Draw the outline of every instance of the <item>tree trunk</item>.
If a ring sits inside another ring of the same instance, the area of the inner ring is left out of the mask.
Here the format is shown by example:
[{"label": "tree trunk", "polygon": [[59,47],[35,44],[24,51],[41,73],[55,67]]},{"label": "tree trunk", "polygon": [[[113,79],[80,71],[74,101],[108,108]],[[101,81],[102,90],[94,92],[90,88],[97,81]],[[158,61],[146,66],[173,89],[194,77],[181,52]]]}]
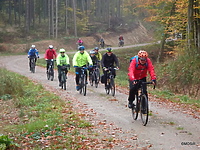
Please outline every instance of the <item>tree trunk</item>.
[{"label": "tree trunk", "polygon": [[73,11],[74,25],[74,34],[76,38],[77,36],[77,31],[76,18],[76,9],[75,0],[73,0]]},{"label": "tree trunk", "polygon": [[189,0],[188,3],[189,1],[188,6],[188,20],[187,33],[187,37],[188,49],[187,51],[190,56],[192,53],[192,48],[194,48],[194,28],[193,19],[194,21],[193,14],[193,10],[194,0]]}]

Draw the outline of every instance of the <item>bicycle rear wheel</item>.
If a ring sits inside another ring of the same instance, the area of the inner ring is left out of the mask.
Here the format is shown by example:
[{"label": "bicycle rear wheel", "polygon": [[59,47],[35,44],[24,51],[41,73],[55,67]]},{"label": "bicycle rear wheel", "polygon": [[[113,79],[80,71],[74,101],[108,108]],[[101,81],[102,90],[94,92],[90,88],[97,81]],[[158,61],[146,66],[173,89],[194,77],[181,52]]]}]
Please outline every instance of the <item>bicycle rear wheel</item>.
[{"label": "bicycle rear wheel", "polygon": [[139,108],[139,103],[138,96],[135,95],[135,100],[133,102],[132,112],[132,116],[134,120],[137,120],[138,116]]},{"label": "bicycle rear wheel", "polygon": [[112,96],[116,95],[115,94],[115,87],[114,78],[111,78],[110,81],[110,88]]},{"label": "bicycle rear wheel", "polygon": [[148,100],[146,96],[146,94],[145,96],[144,94],[140,96],[140,111],[142,123],[145,127],[148,121],[148,115],[149,111],[148,106]]}]

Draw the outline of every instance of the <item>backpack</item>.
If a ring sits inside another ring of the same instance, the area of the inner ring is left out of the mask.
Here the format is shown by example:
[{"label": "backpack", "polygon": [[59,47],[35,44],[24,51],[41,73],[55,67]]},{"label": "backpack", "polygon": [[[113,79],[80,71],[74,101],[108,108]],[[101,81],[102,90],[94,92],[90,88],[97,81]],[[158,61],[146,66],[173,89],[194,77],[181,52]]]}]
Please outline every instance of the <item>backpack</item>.
[{"label": "backpack", "polygon": [[[136,58],[136,69],[138,66],[138,60],[139,58],[137,54],[135,57],[134,55],[131,59],[130,57],[130,64],[132,60]],[[146,64],[146,67],[148,67],[148,63],[146,62],[145,66]]]}]

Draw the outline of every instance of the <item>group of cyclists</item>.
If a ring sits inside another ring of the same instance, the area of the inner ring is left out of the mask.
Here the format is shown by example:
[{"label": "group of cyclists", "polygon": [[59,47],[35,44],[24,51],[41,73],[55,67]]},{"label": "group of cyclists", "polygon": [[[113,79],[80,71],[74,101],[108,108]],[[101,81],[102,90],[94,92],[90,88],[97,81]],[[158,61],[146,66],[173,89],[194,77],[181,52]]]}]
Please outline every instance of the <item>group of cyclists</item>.
[{"label": "group of cyclists", "polygon": [[[96,47],[88,53],[83,45],[78,46],[78,50],[74,55],[72,61],[73,66],[75,69],[75,73],[76,77],[75,78],[76,88],[77,92],[80,88],[79,81],[80,70],[81,72],[80,67],[84,67],[88,66],[89,74],[90,75],[92,71],[92,67],[96,65],[100,68],[100,65],[103,71],[104,77],[106,77],[107,72],[107,68],[112,67],[113,69],[111,70],[114,77],[116,76],[116,72],[114,68],[120,69],[119,68],[119,62],[117,57],[113,52],[112,48],[106,48],[106,52],[102,56],[100,52],[98,47]],[[128,70],[129,82],[129,88],[128,107],[132,109],[133,102],[135,98],[134,96],[138,89],[139,88],[138,81],[139,80],[146,82],[147,72],[149,72],[152,81],[155,86],[156,82],[156,77],[155,73],[154,68],[150,59],[147,52],[143,50],[140,50],[137,55],[137,57],[133,57],[133,58],[130,63]],[[61,78],[61,66],[65,65],[69,67],[70,69],[70,63],[68,55],[66,53],[65,49],[60,49],[58,54],[57,56],[56,51],[53,47],[53,45],[49,45],[49,47],[45,52],[45,53],[44,57],[47,63],[46,67],[48,71],[49,63],[50,59],[55,59],[56,61],[57,66],[58,70],[58,74],[59,86],[61,86],[61,82],[60,84]],[[28,53],[28,58],[34,57],[36,62],[39,57],[39,53],[35,46],[36,45],[32,45],[31,48]],[[147,87],[145,87],[145,93],[147,97]],[[106,78],[105,80],[105,90],[107,87]],[[87,80],[87,74],[88,76],[87,70],[85,70],[86,78]],[[67,68],[66,67],[65,73],[66,71],[66,76],[68,72]]]}]

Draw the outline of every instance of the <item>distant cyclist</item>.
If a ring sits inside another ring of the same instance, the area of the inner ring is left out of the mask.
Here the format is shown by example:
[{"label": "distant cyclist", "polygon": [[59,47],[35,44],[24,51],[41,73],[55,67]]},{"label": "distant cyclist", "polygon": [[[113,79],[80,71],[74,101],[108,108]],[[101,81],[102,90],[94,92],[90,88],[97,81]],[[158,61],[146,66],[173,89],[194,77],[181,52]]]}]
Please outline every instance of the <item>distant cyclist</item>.
[{"label": "distant cyclist", "polygon": [[37,50],[35,45],[32,45],[28,52],[29,63],[30,71],[31,69],[31,58],[34,58],[35,60],[35,64],[37,62],[37,58],[39,58],[39,51]]},{"label": "distant cyclist", "polygon": [[101,37],[99,41],[101,49],[102,48],[104,48],[105,43],[103,37]]},{"label": "distant cyclist", "polygon": [[[88,63],[90,68],[93,66],[92,60],[90,56],[87,51],[83,51],[85,50],[85,47],[84,46],[80,46],[79,49],[79,51],[75,53],[75,55],[73,57],[73,65],[75,69],[76,77],[75,79],[76,83],[76,90],[79,90],[80,89],[79,80],[79,76],[81,72],[81,68],[78,67],[87,67]],[[87,70],[85,70],[86,78],[86,82],[87,80]]]},{"label": "distant cyclist", "polygon": [[115,66],[118,70],[119,68],[119,62],[117,56],[113,53],[111,48],[107,48],[106,51],[106,52],[103,56],[101,62],[101,64],[103,69],[103,73],[105,78],[104,77],[105,81],[105,88],[107,88],[107,77],[106,79],[107,75],[107,68],[112,67],[112,71],[111,69],[113,76],[114,74],[114,79],[116,75],[116,72],[114,68]]},{"label": "distant cyclist", "polygon": [[[150,75],[154,85],[156,84],[156,77],[154,69],[154,65],[153,67],[151,60],[148,57],[148,53],[146,51],[142,50],[141,49],[138,53],[137,57],[134,57],[129,66],[129,70],[128,74],[130,83],[129,89],[128,106],[130,108],[132,108],[132,104],[135,99],[135,95],[139,87],[138,88],[137,80],[143,80],[141,81],[146,82],[147,72],[148,71]],[[147,88],[145,85],[145,90],[144,92],[148,98],[147,92]]]},{"label": "distant cyclist", "polygon": [[[59,50],[60,54],[59,53],[56,59],[56,60],[58,71],[59,86],[61,86],[61,67],[64,66],[70,67],[69,58],[67,54],[65,52],[65,48],[64,50],[63,48]],[[67,67],[65,70],[66,76],[68,72],[68,71]]]},{"label": "distant cyclist", "polygon": [[124,45],[124,38],[121,34],[118,39],[119,39],[119,45]]},{"label": "distant cyclist", "polygon": [[[45,52],[45,53],[44,57],[47,63],[46,68],[47,72],[50,64],[51,59],[56,59],[57,56],[56,51],[57,50],[53,49],[53,45],[49,45],[49,47]],[[54,60],[53,63],[54,65]]]},{"label": "distant cyclist", "polygon": [[82,46],[83,45],[83,41],[80,37],[76,43],[77,44],[79,45],[77,46]]}]

